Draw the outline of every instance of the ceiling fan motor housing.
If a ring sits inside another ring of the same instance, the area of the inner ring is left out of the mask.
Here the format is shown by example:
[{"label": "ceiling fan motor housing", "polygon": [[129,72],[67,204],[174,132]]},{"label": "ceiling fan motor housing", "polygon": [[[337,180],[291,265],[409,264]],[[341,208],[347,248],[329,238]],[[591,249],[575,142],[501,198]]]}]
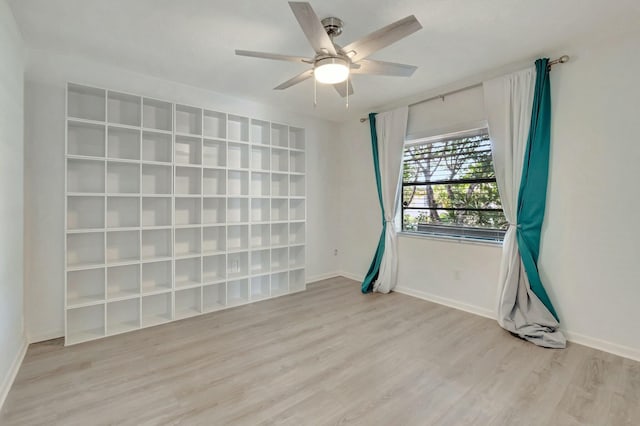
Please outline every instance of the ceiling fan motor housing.
[{"label": "ceiling fan motor housing", "polygon": [[332,38],[336,37],[342,34],[343,28],[343,21],[338,18],[334,17],[329,17],[321,20],[321,23],[325,29],[328,35]]}]

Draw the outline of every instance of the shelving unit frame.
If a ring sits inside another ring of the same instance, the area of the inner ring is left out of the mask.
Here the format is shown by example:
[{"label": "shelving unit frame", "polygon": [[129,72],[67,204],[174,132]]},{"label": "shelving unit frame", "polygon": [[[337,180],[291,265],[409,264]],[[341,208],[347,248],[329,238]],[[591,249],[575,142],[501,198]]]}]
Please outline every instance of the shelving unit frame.
[{"label": "shelving unit frame", "polygon": [[[71,345],[305,290],[306,198],[306,142],[304,128],[118,91],[68,82],[66,91],[65,156],[64,268],[65,345]],[[194,250],[176,251],[176,233],[193,241]],[[185,264],[193,280],[176,282],[176,275],[184,274]],[[229,240],[237,238],[240,244],[229,244]],[[279,267],[273,268],[272,261],[277,258]],[[279,232],[279,238],[272,238],[272,232]],[[181,183],[176,194],[177,178]]]}]

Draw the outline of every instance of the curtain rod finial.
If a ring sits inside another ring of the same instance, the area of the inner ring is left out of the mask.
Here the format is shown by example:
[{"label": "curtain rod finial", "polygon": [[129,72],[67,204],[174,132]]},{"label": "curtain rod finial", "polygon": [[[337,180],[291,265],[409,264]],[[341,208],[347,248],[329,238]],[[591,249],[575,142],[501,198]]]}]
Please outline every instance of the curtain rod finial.
[{"label": "curtain rod finial", "polygon": [[567,55],[564,55],[560,57],[559,60],[560,63],[565,63],[569,61],[570,59],[571,58]]}]

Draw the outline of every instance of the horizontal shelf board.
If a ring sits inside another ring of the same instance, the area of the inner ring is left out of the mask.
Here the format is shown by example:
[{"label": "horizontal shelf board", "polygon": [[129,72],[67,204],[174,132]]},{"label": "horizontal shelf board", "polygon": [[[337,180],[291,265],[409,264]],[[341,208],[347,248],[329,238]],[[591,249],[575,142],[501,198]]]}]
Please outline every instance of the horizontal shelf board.
[{"label": "horizontal shelf board", "polygon": [[70,197],[102,197],[106,196],[106,193],[102,192],[101,193],[91,192],[67,192],[67,196]]},{"label": "horizontal shelf board", "polygon": [[202,314],[199,309],[195,308],[189,308],[191,309],[176,310],[176,319],[183,319]]},{"label": "horizontal shelf board", "polygon": [[224,309],[228,307],[227,305],[217,303],[209,306],[205,306],[203,310],[205,312],[203,313],[208,313],[213,312]]},{"label": "horizontal shelf board", "polygon": [[176,281],[175,284],[175,290],[189,289],[192,288],[200,287],[202,284],[199,282],[188,280],[184,280],[180,281]]},{"label": "horizontal shelf board", "polygon": [[107,335],[111,336],[139,329],[140,327],[137,321],[128,321],[130,322],[125,322],[109,325],[107,327]]},{"label": "horizontal shelf board", "polygon": [[198,258],[202,256],[202,253],[200,252],[192,252],[188,253],[176,254],[174,256],[176,260],[189,259],[194,258]]},{"label": "horizontal shelf board", "polygon": [[169,193],[141,193],[140,196],[146,198],[169,198],[169,199],[173,197],[173,194]]},{"label": "horizontal shelf board", "polygon": [[171,256],[155,256],[151,257],[146,257],[142,258],[141,263],[153,263],[172,260],[174,258]]},{"label": "horizontal shelf board", "polygon": [[175,225],[175,228],[178,229],[184,229],[199,228],[203,226],[202,224],[187,224],[183,225]]},{"label": "horizontal shelf board", "polygon": [[125,300],[135,299],[140,297],[140,292],[126,291],[118,291],[118,292],[110,294],[107,295],[107,301],[110,302]]},{"label": "horizontal shelf board", "polygon": [[89,156],[85,155],[67,154],[66,159],[74,160],[91,161],[98,162],[102,162],[106,161],[106,158],[101,156]]},{"label": "horizontal shelf board", "polygon": [[68,299],[67,301],[66,308],[69,309],[91,306],[103,304],[105,303],[105,298],[82,297],[80,298]]},{"label": "horizontal shelf board", "polygon": [[250,274],[246,273],[230,273],[232,274],[227,274],[227,281],[234,281],[244,279],[246,279],[250,277]]},{"label": "horizontal shelf board", "polygon": [[85,229],[79,228],[81,229],[69,229],[65,232],[68,234],[87,234],[92,233],[105,232],[105,228],[83,228]]},{"label": "horizontal shelf board", "polygon": [[127,192],[125,193],[106,193],[106,196],[111,197],[122,197],[137,198],[141,196],[141,193]]},{"label": "horizontal shelf board", "polygon": [[94,329],[92,330],[88,330],[79,332],[75,332],[66,336],[65,339],[66,344],[76,344],[93,340],[95,340],[106,336],[102,329]]},{"label": "horizontal shelf board", "polygon": [[105,263],[86,263],[82,264],[77,264],[67,265],[66,271],[78,271],[82,270],[93,269],[102,268],[106,266]]},{"label": "horizontal shelf board", "polygon": [[160,166],[170,168],[173,166],[173,163],[171,162],[155,161],[145,160],[140,160],[141,164],[145,165],[149,165]]},{"label": "horizontal shelf board", "polygon": [[227,303],[227,307],[245,305],[243,304],[247,304],[250,302],[248,298],[228,298]]},{"label": "horizontal shelf board", "polygon": [[88,119],[80,118],[72,116],[68,116],[67,118],[67,122],[70,123],[88,124],[100,126],[106,126],[106,122],[105,121],[101,121]]},{"label": "horizontal shelf board", "polygon": [[168,314],[162,315],[163,314],[145,316],[143,311],[142,326],[145,327],[150,327],[166,323],[172,321],[172,317]]},{"label": "horizontal shelf board", "polygon": [[127,259],[123,259],[113,260],[107,261],[106,266],[108,267],[117,266],[134,265],[140,263],[140,259],[138,258],[125,258]]},{"label": "horizontal shelf board", "polygon": [[143,129],[140,126],[130,125],[114,122],[108,121],[106,124],[111,128],[123,129],[130,130],[134,130],[139,131]]},{"label": "horizontal shelf board", "polygon": [[202,168],[202,164],[190,163],[174,162],[176,168],[194,168],[198,169]]},{"label": "horizontal shelf board", "polygon": [[204,251],[202,252],[202,256],[209,256],[216,255],[225,254],[228,252],[225,250],[211,250],[209,251]]},{"label": "horizontal shelf board", "polygon": [[148,133],[157,134],[169,135],[173,135],[173,131],[169,130],[165,130],[154,128],[142,127],[141,130]]},{"label": "horizontal shelf board", "polygon": [[168,293],[170,293],[174,290],[170,287],[143,287],[142,290],[142,296],[150,296]]},{"label": "horizontal shelf board", "polygon": [[141,229],[141,227],[137,226],[133,227],[109,227],[104,230],[107,232],[113,232],[132,231],[137,231]]},{"label": "horizontal shelf board", "polygon": [[175,135],[175,136],[180,137],[187,137],[193,139],[203,139],[203,136],[200,134],[193,133],[177,132],[176,130]]},{"label": "horizontal shelf board", "polygon": [[226,278],[214,279],[213,280],[205,278],[203,286],[214,285],[220,284],[224,284],[227,280]]},{"label": "horizontal shelf board", "polygon": [[140,160],[132,159],[128,159],[113,157],[107,157],[107,161],[110,163],[117,163],[136,164],[140,164],[141,162]]}]

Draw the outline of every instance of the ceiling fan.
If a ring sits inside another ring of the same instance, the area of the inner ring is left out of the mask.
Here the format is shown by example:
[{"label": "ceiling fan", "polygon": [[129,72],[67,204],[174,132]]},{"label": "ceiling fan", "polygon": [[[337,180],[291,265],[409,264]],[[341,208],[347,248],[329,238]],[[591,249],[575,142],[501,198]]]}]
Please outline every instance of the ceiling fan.
[{"label": "ceiling fan", "polygon": [[366,59],[372,54],[406,37],[423,28],[413,14],[377,30],[359,40],[342,47],[334,43],[334,38],[340,35],[343,29],[343,23],[339,18],[331,17],[320,20],[308,2],[288,2],[306,37],[315,51],[315,55],[310,58],[243,50],[235,50],[236,55],[310,64],[311,68],[277,86],[273,90],[282,90],[313,77],[318,83],[331,84],[342,97],[353,95],[350,74],[370,74],[390,76],[410,77],[417,68],[416,66]]}]

